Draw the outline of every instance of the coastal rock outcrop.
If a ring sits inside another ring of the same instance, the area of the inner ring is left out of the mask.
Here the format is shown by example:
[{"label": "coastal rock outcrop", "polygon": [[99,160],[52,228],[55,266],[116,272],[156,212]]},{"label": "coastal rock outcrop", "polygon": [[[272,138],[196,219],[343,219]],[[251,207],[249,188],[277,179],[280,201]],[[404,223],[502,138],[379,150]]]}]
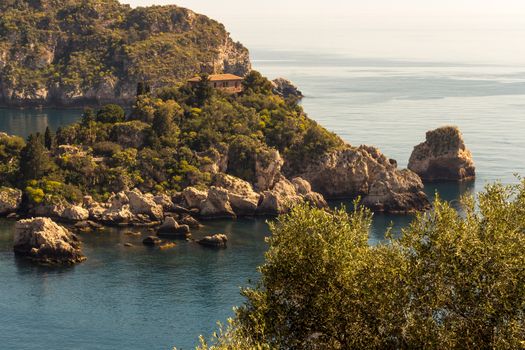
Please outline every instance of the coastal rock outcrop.
[{"label": "coastal rock outcrop", "polygon": [[182,197],[184,201],[186,206],[191,209],[192,208],[200,208],[201,203],[206,199],[208,195],[207,191],[200,190],[196,188],[192,187],[189,187],[184,189],[182,193]]},{"label": "coastal rock outcrop", "polygon": [[166,217],[164,221],[157,231],[157,235],[167,237],[188,237],[190,234],[190,227],[187,225],[181,225],[172,217]]},{"label": "coastal rock outcrop", "polygon": [[6,187],[0,187],[0,216],[8,215],[17,211],[20,207],[22,200],[22,191]]},{"label": "coastal rock outcrop", "polygon": [[289,80],[282,78],[276,78],[272,82],[274,89],[273,88],[274,93],[281,96],[285,98],[292,97],[298,98],[300,99],[304,97],[303,93],[299,89],[296,85]]},{"label": "coastal rock outcrop", "polygon": [[96,218],[98,214],[101,220],[106,222],[115,224],[132,223],[146,223],[160,221],[164,215],[164,211],[162,205],[156,203],[152,194],[143,194],[138,188],[130,191],[125,191],[117,193],[111,196],[105,209],[99,204],[92,205],[89,212]]},{"label": "coastal rock outcrop", "polygon": [[202,239],[198,240],[197,243],[204,246],[220,248],[225,248],[228,241],[228,237],[226,235],[222,234],[216,234],[211,236],[207,236]]},{"label": "coastal rock outcrop", "polygon": [[284,162],[279,152],[279,151],[272,149],[257,155],[255,167],[256,183],[255,182],[256,187],[259,191],[263,191],[271,189],[281,178],[282,175],[281,172]]},{"label": "coastal rock outcrop", "polygon": [[218,187],[212,186],[208,192],[207,198],[201,203],[200,208],[200,215],[205,218],[235,218],[236,215],[231,205],[229,194],[228,190]]},{"label": "coastal rock outcrop", "polygon": [[261,215],[278,215],[286,212],[294,205],[305,202],[308,202],[312,205],[322,208],[327,207],[327,204],[322,195],[312,191],[309,183],[305,180],[301,178],[295,178],[293,183],[285,178],[283,176],[271,190],[265,191],[261,194],[261,198],[256,212]]},{"label": "coastal rock outcrop", "polygon": [[239,216],[250,216],[255,214],[260,198],[260,194],[256,193],[250,183],[236,177],[222,173],[219,173],[215,178],[214,182],[215,186],[228,190],[228,199],[231,205],[231,207],[234,213]]},{"label": "coastal rock outcrop", "polygon": [[408,168],[419,175],[425,181],[459,181],[473,179],[475,178],[475,167],[471,152],[466,147],[460,130],[456,127],[450,126],[446,126],[426,133],[426,141],[416,146],[413,151],[409,161]]},{"label": "coastal rock outcrop", "polygon": [[428,209],[430,204],[423,190],[423,184],[420,178],[414,173],[408,170],[397,170],[397,162],[384,156],[377,148],[369,146],[354,147],[347,145],[346,147],[335,150],[323,156],[319,160],[308,165],[300,177],[308,181],[311,185],[313,190],[322,194],[325,198],[336,199],[362,197],[363,203],[369,206],[374,210],[396,213],[405,213]]},{"label": "coastal rock outcrop", "polygon": [[81,253],[80,242],[76,236],[63,227],[57,224],[48,218],[35,218],[20,221],[16,223],[14,239],[14,251],[17,255],[26,257],[39,263],[45,264],[72,265],[83,261],[87,258]]}]

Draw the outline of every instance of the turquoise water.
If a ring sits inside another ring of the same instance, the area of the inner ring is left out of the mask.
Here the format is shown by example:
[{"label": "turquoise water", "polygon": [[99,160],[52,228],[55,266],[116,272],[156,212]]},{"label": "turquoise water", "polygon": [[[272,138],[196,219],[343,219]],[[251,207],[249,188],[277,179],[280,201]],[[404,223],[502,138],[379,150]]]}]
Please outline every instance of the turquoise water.
[{"label": "turquoise water", "polygon": [[[81,235],[88,261],[75,267],[56,270],[33,266],[14,258],[11,248],[13,222],[0,221],[0,349],[150,349],[193,348],[199,334],[209,335],[215,328],[215,322],[232,316],[232,306],[242,303],[238,288],[258,279],[256,267],[262,263],[268,229],[263,219],[211,222],[202,230],[194,234],[196,238],[209,233],[226,232],[232,240],[226,250],[209,250],[185,241],[168,251],[151,250],[140,244],[141,238],[130,237],[117,230]],[[302,103],[310,116],[352,144],[373,144],[406,167],[412,147],[423,140],[425,131],[446,124],[460,125],[477,164],[478,178],[475,182],[463,184],[446,183],[427,186],[426,191],[430,196],[437,190],[446,200],[455,201],[462,193],[479,191],[485,183],[500,180],[506,183],[516,182],[514,173],[525,174],[525,117],[525,67],[476,65],[353,59],[344,57],[282,52],[254,52],[254,66],[270,77],[285,76],[298,83],[306,96]],[[74,110],[22,110],[0,109],[0,130],[25,136],[30,132],[45,130],[46,126],[57,127],[77,120],[80,113]],[[409,216],[376,215],[370,238],[372,244],[382,239],[384,230],[393,221],[396,231],[411,222]],[[123,247],[126,242],[135,243],[133,248]]]}]

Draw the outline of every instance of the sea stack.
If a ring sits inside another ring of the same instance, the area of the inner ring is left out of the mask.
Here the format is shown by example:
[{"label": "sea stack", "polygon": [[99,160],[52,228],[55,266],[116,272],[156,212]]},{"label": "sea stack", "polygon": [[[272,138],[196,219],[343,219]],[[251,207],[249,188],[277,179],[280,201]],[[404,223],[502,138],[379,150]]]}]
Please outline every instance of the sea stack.
[{"label": "sea stack", "polygon": [[48,218],[35,218],[33,219],[21,220],[16,223],[14,239],[14,251],[16,255],[26,257],[35,262],[48,265],[72,265],[86,260],[86,257],[81,252],[79,239],[65,228],[57,224]]},{"label": "sea stack", "polygon": [[426,141],[416,146],[413,151],[409,161],[408,168],[419,175],[424,182],[445,181],[461,181],[475,179],[475,167],[471,153],[465,145],[461,132],[457,127],[451,126],[446,126],[426,132]]}]

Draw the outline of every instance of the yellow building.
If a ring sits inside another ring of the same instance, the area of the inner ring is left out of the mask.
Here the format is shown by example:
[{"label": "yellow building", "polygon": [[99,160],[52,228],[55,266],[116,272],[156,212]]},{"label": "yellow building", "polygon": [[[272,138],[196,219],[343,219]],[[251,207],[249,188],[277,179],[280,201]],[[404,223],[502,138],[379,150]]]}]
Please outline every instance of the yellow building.
[{"label": "yellow building", "polygon": [[[242,92],[243,88],[242,83],[243,78],[232,74],[218,74],[214,75],[209,76],[210,85],[215,88],[228,93],[238,93]],[[194,85],[201,81],[201,77],[195,77],[187,81],[192,85]]]}]

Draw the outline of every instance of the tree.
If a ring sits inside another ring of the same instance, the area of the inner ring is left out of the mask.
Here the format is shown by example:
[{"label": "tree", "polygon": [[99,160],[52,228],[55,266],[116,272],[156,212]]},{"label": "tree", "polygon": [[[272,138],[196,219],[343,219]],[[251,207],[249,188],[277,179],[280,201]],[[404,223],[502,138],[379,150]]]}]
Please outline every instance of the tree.
[{"label": "tree", "polygon": [[54,136],[51,131],[49,127],[46,127],[44,138],[45,147],[49,150],[50,150],[53,148],[54,144]]},{"label": "tree", "polygon": [[89,108],[85,108],[81,117],[81,125],[85,127],[89,127],[91,124],[92,123],[96,121],[96,117],[95,113],[93,109],[88,107]]},{"label": "tree", "polygon": [[245,77],[242,83],[243,87],[243,91],[246,93],[256,93],[269,94],[273,91],[273,86],[271,82],[257,71],[253,70]]},{"label": "tree", "polygon": [[[236,318],[216,342],[215,349],[521,349],[525,335],[525,181],[518,186],[491,185],[479,197],[478,203],[471,197],[463,198],[461,214],[437,197],[432,212],[418,215],[410,226],[403,230],[400,239],[387,232],[388,241],[373,247],[367,243],[372,214],[357,205],[355,211],[348,214],[343,210],[328,212],[306,206],[299,206],[270,225],[272,233],[264,265],[260,269],[262,277],[256,288],[243,290],[247,302],[237,311]],[[210,348],[203,342],[201,349]]]},{"label": "tree", "polygon": [[194,92],[196,101],[195,101],[198,106],[203,106],[213,95],[215,91],[213,87],[212,87],[210,83],[210,79],[208,74],[202,74],[199,81],[194,88]]},{"label": "tree", "polygon": [[175,120],[179,120],[183,114],[183,110],[176,102],[172,100],[168,100],[168,101],[161,103],[155,112],[152,127],[158,136],[167,136],[173,133],[175,128]]},{"label": "tree", "polygon": [[25,147],[21,150],[20,157],[20,179],[24,181],[31,180],[38,180],[51,173],[55,169],[55,165],[49,155],[49,151],[45,148],[42,134],[38,133],[34,135],[32,133],[28,138]]},{"label": "tree", "polygon": [[104,123],[114,123],[123,122],[125,119],[125,112],[123,108],[117,105],[113,104],[109,104],[102,107],[97,113],[96,121]]},{"label": "tree", "polygon": [[137,85],[137,91],[136,95],[137,97],[150,94],[151,92],[151,86],[146,82],[139,82]]}]

